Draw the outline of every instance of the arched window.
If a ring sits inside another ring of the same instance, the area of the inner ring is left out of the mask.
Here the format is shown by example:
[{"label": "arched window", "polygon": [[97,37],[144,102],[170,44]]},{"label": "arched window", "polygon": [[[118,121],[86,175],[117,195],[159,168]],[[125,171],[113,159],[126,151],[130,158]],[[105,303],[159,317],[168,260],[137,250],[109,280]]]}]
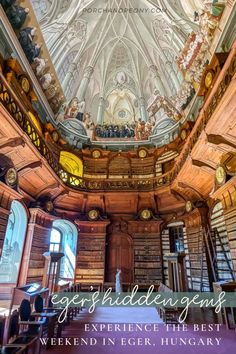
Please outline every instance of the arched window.
[{"label": "arched window", "polygon": [[25,209],[21,203],[17,201],[13,201],[12,203],[5,236],[2,253],[0,260],[0,283],[17,283],[18,275],[20,267],[24,244],[27,225],[27,215]]},{"label": "arched window", "polygon": [[58,279],[69,280],[74,280],[76,263],[76,256],[77,240],[78,234],[77,229],[74,224],[69,221],[65,220],[55,220],[53,223],[53,227],[51,231],[50,244],[49,250],[52,252],[60,252],[64,253],[64,257],[61,258],[59,266],[57,275]]},{"label": "arched window", "polygon": [[50,246],[49,250],[52,252],[59,252],[61,247],[61,234],[57,229],[53,228],[51,232],[50,239]]}]

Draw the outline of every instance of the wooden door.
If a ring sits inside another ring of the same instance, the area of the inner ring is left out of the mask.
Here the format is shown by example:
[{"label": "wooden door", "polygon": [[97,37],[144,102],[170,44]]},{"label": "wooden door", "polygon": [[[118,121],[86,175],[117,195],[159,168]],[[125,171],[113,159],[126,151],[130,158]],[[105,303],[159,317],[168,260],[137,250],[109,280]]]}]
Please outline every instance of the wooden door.
[{"label": "wooden door", "polygon": [[106,282],[115,282],[115,277],[117,269],[121,269],[122,278],[122,282],[127,283],[133,282],[133,251],[132,238],[128,234],[122,233],[114,233],[109,236],[108,240],[106,268]]}]

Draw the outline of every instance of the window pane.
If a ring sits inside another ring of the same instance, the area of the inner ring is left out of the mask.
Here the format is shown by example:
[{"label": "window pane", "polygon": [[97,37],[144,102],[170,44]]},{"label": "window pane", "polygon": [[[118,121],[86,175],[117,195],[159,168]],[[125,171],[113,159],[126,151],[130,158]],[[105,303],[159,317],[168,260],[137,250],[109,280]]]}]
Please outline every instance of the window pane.
[{"label": "window pane", "polygon": [[74,277],[75,272],[76,254],[77,236],[73,231],[69,231],[68,233],[64,235],[62,247],[62,252],[64,253],[64,257],[61,259],[60,274],[61,278],[73,279]]},{"label": "window pane", "polygon": [[52,253],[54,250],[54,244],[50,244],[50,247],[49,249]]},{"label": "window pane", "polygon": [[12,202],[11,212],[8,221],[1,258],[0,259],[0,283],[16,283],[20,266],[23,248],[27,223],[27,216],[24,208],[17,200]]},{"label": "window pane", "polygon": [[55,244],[54,247],[54,252],[59,252],[60,245],[59,244]]},{"label": "window pane", "polygon": [[61,239],[61,235],[59,231],[55,229],[52,229],[51,233],[50,242],[51,243],[59,243],[60,245]]}]

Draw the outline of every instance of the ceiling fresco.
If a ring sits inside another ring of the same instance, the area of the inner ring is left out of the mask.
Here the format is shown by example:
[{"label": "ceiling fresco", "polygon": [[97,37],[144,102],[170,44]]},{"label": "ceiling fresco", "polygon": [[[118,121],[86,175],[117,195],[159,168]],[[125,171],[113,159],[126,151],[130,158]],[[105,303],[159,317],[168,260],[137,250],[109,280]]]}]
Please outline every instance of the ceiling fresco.
[{"label": "ceiling fresco", "polygon": [[[85,143],[94,144],[106,144],[112,141],[122,146],[123,142],[148,143],[159,146],[170,142],[180,133],[181,127],[188,118],[188,109],[198,90],[204,69],[210,59],[210,46],[223,9],[221,2],[217,1],[191,0],[105,0],[69,0],[65,1],[55,0],[31,0],[41,30],[66,98],[56,115],[53,124],[57,126],[64,138],[72,145],[78,147]],[[50,81],[50,77],[43,77],[44,82]]]}]

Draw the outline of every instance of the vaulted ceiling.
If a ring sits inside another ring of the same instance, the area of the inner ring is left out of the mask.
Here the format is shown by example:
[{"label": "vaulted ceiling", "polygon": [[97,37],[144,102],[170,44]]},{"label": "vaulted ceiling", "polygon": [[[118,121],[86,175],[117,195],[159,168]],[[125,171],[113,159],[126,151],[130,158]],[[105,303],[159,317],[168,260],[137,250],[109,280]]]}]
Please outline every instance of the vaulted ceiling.
[{"label": "vaulted ceiling", "polygon": [[[92,71],[89,86],[86,92],[86,103],[95,114],[101,96],[106,100],[110,92],[121,85],[130,91],[137,99],[144,98],[146,103],[156,88],[163,96],[174,96],[182,83],[182,77],[175,63],[175,58],[186,41],[188,34],[198,27],[193,19],[194,11],[202,9],[204,0],[101,0],[31,0],[53,62],[65,93],[68,99],[74,96],[80,96],[79,86],[84,75],[86,76],[86,69],[92,67]],[[68,72],[74,77],[68,82]]]}]

